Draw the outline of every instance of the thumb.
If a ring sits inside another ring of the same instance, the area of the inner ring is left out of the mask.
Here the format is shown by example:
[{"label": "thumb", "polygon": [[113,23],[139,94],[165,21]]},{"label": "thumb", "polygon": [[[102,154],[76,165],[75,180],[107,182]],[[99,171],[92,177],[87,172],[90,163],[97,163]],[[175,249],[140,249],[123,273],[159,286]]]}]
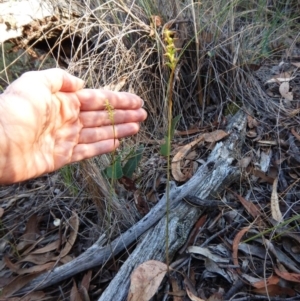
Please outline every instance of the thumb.
[{"label": "thumb", "polygon": [[61,69],[57,68],[53,68],[53,69],[44,70],[38,72],[39,78],[40,76],[44,77],[45,81],[45,85],[49,88],[52,93],[55,93],[59,91],[64,92],[75,92],[82,89],[84,85],[84,81],[76,77]]}]

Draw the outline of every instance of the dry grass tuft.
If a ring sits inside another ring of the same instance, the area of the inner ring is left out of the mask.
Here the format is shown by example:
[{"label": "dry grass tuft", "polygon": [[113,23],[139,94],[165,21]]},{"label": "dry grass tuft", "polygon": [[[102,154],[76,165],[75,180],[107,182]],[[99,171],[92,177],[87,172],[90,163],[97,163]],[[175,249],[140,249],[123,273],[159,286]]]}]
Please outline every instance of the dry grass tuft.
[{"label": "dry grass tuft", "polygon": [[[166,105],[165,99],[169,72],[164,63],[164,44],[162,40],[162,27],[167,26],[176,31],[177,37],[179,62],[174,83],[173,116],[181,114],[179,129],[186,130],[196,125],[207,126],[221,124],[223,116],[234,113],[234,107],[246,109],[259,117],[264,123],[274,122],[280,109],[281,119],[288,115],[289,110],[280,108],[280,103],[275,101],[265,93],[262,82],[270,65],[285,58],[285,50],[297,44],[297,30],[294,24],[298,16],[293,16],[297,3],[291,1],[283,4],[266,4],[265,1],[255,2],[236,1],[232,2],[222,1],[199,3],[191,3],[160,1],[156,4],[143,1],[94,1],[77,26],[85,29],[81,44],[77,45],[76,52],[68,61],[68,67],[71,72],[83,78],[90,88],[107,87],[136,93],[144,99],[149,116],[140,134],[136,138],[123,141],[123,148],[133,148],[142,142],[163,140],[167,128]],[[123,203],[124,195],[114,196],[113,211],[118,213],[118,221],[128,221],[128,213],[133,210],[130,224],[138,217],[132,208],[128,211],[128,202]],[[90,188],[94,191],[101,191],[100,195],[95,197],[103,200],[107,199],[108,183],[104,184],[101,174],[98,172],[98,180],[94,180],[95,188]],[[109,163],[109,156],[103,156],[85,163],[89,167],[82,170],[101,169]],[[157,151],[157,147],[146,147],[145,158],[151,158]],[[267,67],[255,74],[254,69],[263,64]],[[165,169],[164,165],[156,167],[157,171],[152,180],[156,179],[159,169]],[[147,171],[147,162],[143,163],[140,172]],[[106,205],[98,205],[101,212],[105,212]],[[164,6],[165,2],[172,7]]]}]

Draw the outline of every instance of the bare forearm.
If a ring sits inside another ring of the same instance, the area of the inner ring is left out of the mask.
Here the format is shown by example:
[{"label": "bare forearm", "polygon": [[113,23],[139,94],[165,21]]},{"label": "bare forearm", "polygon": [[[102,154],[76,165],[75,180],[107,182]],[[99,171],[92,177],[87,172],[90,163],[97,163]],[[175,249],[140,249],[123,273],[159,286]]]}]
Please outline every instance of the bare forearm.
[{"label": "bare forearm", "polygon": [[4,123],[3,119],[5,115],[5,113],[4,108],[2,104],[3,99],[3,95],[4,94],[0,95],[0,185],[5,183],[3,181],[7,162],[6,161],[7,154],[8,150],[8,145],[7,136],[5,131],[5,127],[3,123]]},{"label": "bare forearm", "polygon": [[[19,127],[17,115],[14,115],[11,111],[9,104],[13,103],[16,96],[7,92],[0,95],[0,185],[11,184],[24,179],[18,179],[18,171],[23,169],[24,165],[23,155],[26,150],[24,146],[17,144],[19,137],[23,133],[19,134],[15,129]],[[13,108],[18,107],[17,105],[14,105]]]}]

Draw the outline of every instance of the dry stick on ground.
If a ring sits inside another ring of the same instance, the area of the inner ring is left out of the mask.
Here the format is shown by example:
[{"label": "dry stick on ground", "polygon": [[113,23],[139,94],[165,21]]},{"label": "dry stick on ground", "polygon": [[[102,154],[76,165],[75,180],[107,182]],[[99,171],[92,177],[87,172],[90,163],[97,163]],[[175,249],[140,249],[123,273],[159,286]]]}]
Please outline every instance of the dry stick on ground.
[{"label": "dry stick on ground", "polygon": [[[151,228],[136,249],[125,263],[115,278],[111,283],[103,294],[100,300],[123,300],[127,293],[129,282],[129,275],[135,267],[149,258],[165,261],[165,221],[164,217],[166,213],[166,196],[164,195],[155,207],[142,219],[108,245],[102,246],[97,242],[82,254],[72,261],[40,276],[33,281],[25,288],[20,291],[20,293],[26,293],[37,288],[41,289],[57,283],[78,273],[95,267],[102,264],[125,249],[147,231]],[[239,111],[231,120],[227,127],[227,131],[230,135],[225,141],[217,143],[206,163],[202,165],[191,179],[183,185],[178,187],[174,184],[171,185],[170,194],[170,219],[169,230],[171,258],[175,253],[184,243],[191,228],[198,218],[201,213],[201,208],[192,207],[181,200],[188,195],[193,195],[203,199],[207,199],[215,197],[223,191],[226,186],[233,182],[238,180],[240,173],[239,168],[234,165],[235,160],[240,158],[240,151],[245,137],[246,115],[243,111]],[[158,226],[154,227],[158,222]],[[114,289],[118,286],[118,290]]]},{"label": "dry stick on ground", "polygon": [[[202,165],[191,179],[184,186],[177,187],[173,184],[170,192],[171,208],[171,212],[169,216],[169,244],[169,259],[171,260],[177,251],[184,245],[193,226],[199,218],[204,209],[200,207],[193,207],[186,203],[179,200],[188,195],[192,195],[202,199],[206,199],[215,197],[227,186],[238,179],[240,175],[240,170],[232,164],[235,160],[240,158],[240,154],[241,146],[244,140],[244,136],[246,124],[246,118],[244,113],[240,110],[232,119],[226,130],[230,133],[229,138],[223,142],[218,143],[209,157],[206,164]],[[166,262],[166,244],[165,240],[166,236],[166,219],[164,216],[156,226],[150,229],[143,238],[136,248],[123,265],[117,274],[103,293],[98,301],[104,301],[108,300],[121,301],[125,300],[127,295],[130,282],[130,276],[132,272],[137,266],[146,261],[151,259]],[[165,204],[165,198],[163,200]]]}]

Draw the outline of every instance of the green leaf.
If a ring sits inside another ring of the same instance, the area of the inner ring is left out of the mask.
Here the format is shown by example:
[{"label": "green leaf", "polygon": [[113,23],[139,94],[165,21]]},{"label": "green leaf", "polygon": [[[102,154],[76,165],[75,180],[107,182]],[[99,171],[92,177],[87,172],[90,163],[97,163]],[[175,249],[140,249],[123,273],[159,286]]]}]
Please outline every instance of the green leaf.
[{"label": "green leaf", "polygon": [[169,149],[172,138],[173,140],[175,129],[181,117],[181,115],[178,115],[172,119],[171,124],[171,137],[165,136],[165,143],[160,146],[160,154],[163,156],[168,156],[170,153],[170,149]]},{"label": "green leaf", "polygon": [[120,156],[117,156],[115,160],[112,164],[112,165],[105,168],[104,172],[108,178],[113,179],[120,179],[123,175],[122,167],[121,164],[121,160]]},{"label": "green leaf", "polygon": [[170,152],[169,148],[168,150],[170,144],[169,141],[168,137],[166,135],[165,137],[165,143],[160,146],[160,154],[163,156],[168,156],[168,155]]},{"label": "green leaf", "polygon": [[129,177],[127,178],[132,178],[132,176],[138,165],[142,157],[142,154],[144,150],[144,146],[142,145],[140,145],[134,154],[129,159],[124,166],[123,169],[124,176]]},{"label": "green leaf", "polygon": [[181,115],[178,115],[172,119],[171,124],[171,135],[170,139],[172,140],[174,136],[175,129],[181,117]]}]

